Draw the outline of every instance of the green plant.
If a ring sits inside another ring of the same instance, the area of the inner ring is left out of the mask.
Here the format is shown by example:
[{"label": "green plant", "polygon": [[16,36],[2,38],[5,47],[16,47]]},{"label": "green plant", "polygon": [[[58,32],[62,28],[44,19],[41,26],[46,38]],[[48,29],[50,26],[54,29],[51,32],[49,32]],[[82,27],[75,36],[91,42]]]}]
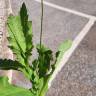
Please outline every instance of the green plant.
[{"label": "green plant", "polygon": [[[10,70],[10,69],[14,70],[21,71],[32,84],[32,88],[30,89],[26,89],[15,86],[8,83],[8,78],[6,77],[0,77],[0,96],[45,96],[46,93],[48,89],[48,83],[55,69],[62,58],[65,52],[66,51],[70,48],[71,44],[71,42],[72,41],[68,40],[61,44],[61,45],[56,53],[56,58],[57,59],[53,60],[53,55],[51,50],[43,45],[42,42],[42,33],[43,15],[43,0],[42,1],[41,3],[42,7],[41,24],[40,42],[40,44],[36,45],[36,47],[38,54],[38,58],[36,58],[30,65],[29,62],[29,58],[31,55],[32,50],[34,46],[32,40],[33,35],[32,34],[32,22],[28,20],[28,16],[26,7],[24,3],[23,4],[20,11],[19,15],[17,16],[10,15],[8,18],[7,24],[9,36],[8,35],[9,47],[13,52],[16,58],[16,60],[15,61],[6,59],[0,59],[0,69],[3,70]],[[52,65],[51,63],[52,59],[54,63]]]}]

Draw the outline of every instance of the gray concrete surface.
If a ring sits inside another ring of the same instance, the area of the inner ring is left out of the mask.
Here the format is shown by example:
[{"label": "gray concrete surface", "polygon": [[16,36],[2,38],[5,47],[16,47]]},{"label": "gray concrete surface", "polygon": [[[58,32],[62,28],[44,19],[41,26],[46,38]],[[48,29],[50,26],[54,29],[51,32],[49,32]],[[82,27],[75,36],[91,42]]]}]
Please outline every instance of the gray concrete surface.
[{"label": "gray concrete surface", "polygon": [[[96,96],[96,70],[95,72],[96,66],[96,42],[96,23],[91,29],[85,38],[78,47],[73,54],[68,62],[57,76],[47,94],[47,96],[91,96]],[[55,52],[59,44],[63,41],[67,39],[69,39],[74,40],[78,34],[84,27],[87,24],[88,20],[88,19],[71,14],[67,12],[63,12],[56,9],[45,6],[44,17],[43,42],[48,46]],[[22,2],[25,1],[28,8],[28,13],[29,11],[30,18],[33,22],[33,29],[34,39],[33,37],[34,43],[38,43],[39,42],[40,22],[40,4],[36,2],[33,0],[11,0],[12,2],[12,7],[14,14],[18,14],[17,13]],[[87,13],[95,16],[95,8],[96,10],[95,4],[96,4],[95,0],[91,0],[87,2],[87,0],[77,0],[79,1],[73,0],[46,0],[56,4],[57,4],[61,6],[73,9],[79,11]],[[29,82],[26,80],[22,78],[24,78],[23,76],[21,77],[22,74],[20,73],[19,75],[16,71],[12,74],[16,76],[16,78],[13,77],[13,83],[14,83],[20,86],[27,87],[27,88],[31,86]],[[22,82],[23,80],[23,84]]]},{"label": "gray concrete surface", "polygon": [[96,0],[44,0],[50,2],[54,4],[60,5],[60,6],[68,8],[72,10],[74,10],[85,13],[91,15],[96,16]]},{"label": "gray concrete surface", "polygon": [[53,82],[53,84],[51,88],[50,88],[47,96],[96,96],[96,41],[95,43],[96,39],[96,23],[91,29],[87,35],[75,51],[71,57],[68,62],[64,67],[60,73],[59,72],[56,78]]}]

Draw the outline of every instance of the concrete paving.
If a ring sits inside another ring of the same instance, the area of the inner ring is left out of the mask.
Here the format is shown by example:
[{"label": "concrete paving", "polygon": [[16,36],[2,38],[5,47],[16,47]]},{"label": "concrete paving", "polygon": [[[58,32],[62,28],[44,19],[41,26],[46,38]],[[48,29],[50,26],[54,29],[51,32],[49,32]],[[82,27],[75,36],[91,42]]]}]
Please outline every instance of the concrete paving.
[{"label": "concrete paving", "polygon": [[96,39],[96,23],[91,29],[87,35],[75,51],[69,60],[67,64],[63,67],[61,72],[57,74],[60,74],[58,75],[57,76],[55,80],[54,80],[52,85],[51,88],[50,88],[47,96],[55,96],[53,95],[58,96],[96,96],[96,41],[95,43]]},{"label": "concrete paving", "polygon": [[[62,68],[61,72],[57,76],[48,92],[47,96],[91,96],[96,96],[96,70],[95,72],[96,66],[96,53],[95,55],[96,49],[96,42],[95,44],[96,38],[96,24],[94,24],[94,25],[89,32],[82,42],[80,44],[71,57],[66,65]],[[88,23],[89,19],[67,12],[61,11],[57,9],[46,6],[44,6],[45,8],[44,15],[43,40],[44,44],[49,47],[54,51],[52,52],[56,52],[57,48],[61,42],[67,39],[71,39],[73,42],[78,35],[85,26]],[[40,3],[37,2],[33,0],[11,0],[12,4],[12,7],[14,14],[18,14],[17,13],[23,1],[25,1],[28,8],[28,11],[30,16],[30,20],[34,21],[33,22],[33,29],[34,39],[33,37],[34,43],[39,43],[40,22]],[[66,7],[71,10],[74,10],[82,12],[86,14],[93,15],[95,16],[95,11],[96,7],[95,4],[96,4],[95,0],[78,0],[80,1],[72,0],[47,0],[45,1],[51,2],[65,8]],[[28,82],[27,80],[23,79],[25,77],[19,78],[21,77],[21,73],[19,74],[16,72],[14,72],[13,75],[15,74],[17,78],[14,78],[13,76],[13,83],[14,83],[21,86],[29,88],[31,86]],[[22,82],[23,80],[23,84]]]},{"label": "concrete paving", "polygon": [[44,0],[50,2],[54,4],[60,5],[60,6],[68,8],[74,10],[85,13],[87,14],[96,16],[96,0]]}]

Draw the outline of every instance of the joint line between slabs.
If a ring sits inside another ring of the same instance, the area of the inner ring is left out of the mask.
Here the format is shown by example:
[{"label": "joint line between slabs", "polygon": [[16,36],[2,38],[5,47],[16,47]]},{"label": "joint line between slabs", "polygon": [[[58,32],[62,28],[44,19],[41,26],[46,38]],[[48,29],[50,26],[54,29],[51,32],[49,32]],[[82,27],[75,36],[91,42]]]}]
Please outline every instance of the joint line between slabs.
[{"label": "joint line between slabs", "polygon": [[[44,4],[53,8],[63,11],[71,13],[76,15],[90,19],[92,19],[96,21],[96,17],[91,15],[86,14],[78,11],[73,10],[63,7],[60,6],[46,1],[44,1]],[[42,1],[38,0],[34,0],[40,3]]]},{"label": "joint line between slabs", "polygon": [[52,82],[55,78],[57,75],[61,70],[67,62],[68,61],[72,54],[81,42],[86,35],[92,27],[94,24],[96,22],[92,19],[89,20],[89,21],[81,31],[75,39],[74,41],[73,39],[73,43],[70,49],[66,52],[65,53],[61,61],[56,69],[53,74],[48,84],[49,88],[50,88]]}]

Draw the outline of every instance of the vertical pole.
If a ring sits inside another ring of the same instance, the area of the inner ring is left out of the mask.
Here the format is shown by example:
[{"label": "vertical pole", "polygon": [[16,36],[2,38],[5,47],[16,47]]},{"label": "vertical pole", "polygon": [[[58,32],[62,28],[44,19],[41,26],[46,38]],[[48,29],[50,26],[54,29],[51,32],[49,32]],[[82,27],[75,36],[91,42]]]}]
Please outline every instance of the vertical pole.
[{"label": "vertical pole", "polygon": [[41,0],[41,26],[40,39],[40,49],[42,44],[42,39],[43,27],[43,0]]}]

